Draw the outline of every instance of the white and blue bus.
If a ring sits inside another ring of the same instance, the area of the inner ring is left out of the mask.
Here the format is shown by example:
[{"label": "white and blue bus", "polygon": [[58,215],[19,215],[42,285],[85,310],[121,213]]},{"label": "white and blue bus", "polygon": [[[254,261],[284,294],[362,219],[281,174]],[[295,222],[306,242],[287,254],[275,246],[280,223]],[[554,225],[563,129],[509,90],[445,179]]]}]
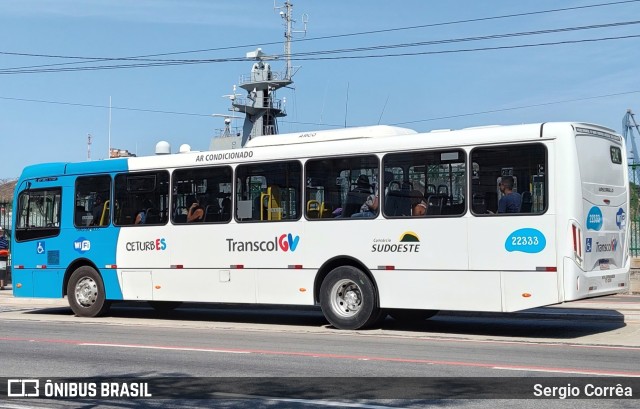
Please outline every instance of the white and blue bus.
[{"label": "white and blue bus", "polygon": [[[328,321],[337,328],[356,329],[373,325],[388,314],[397,319],[425,319],[442,310],[510,312],[626,291],[629,283],[629,191],[624,139],[612,130],[587,123],[543,123],[420,133],[404,128],[377,126],[259,137],[237,150],[183,153],[76,163],[39,164],[25,168],[16,186],[12,244],[14,296],[67,298],[76,316],[104,315],[112,302],[123,300],[149,301],[157,309],[173,308],[184,302],[296,305],[319,305]],[[514,212],[499,213],[500,201],[509,194],[506,184],[518,195]]]}]

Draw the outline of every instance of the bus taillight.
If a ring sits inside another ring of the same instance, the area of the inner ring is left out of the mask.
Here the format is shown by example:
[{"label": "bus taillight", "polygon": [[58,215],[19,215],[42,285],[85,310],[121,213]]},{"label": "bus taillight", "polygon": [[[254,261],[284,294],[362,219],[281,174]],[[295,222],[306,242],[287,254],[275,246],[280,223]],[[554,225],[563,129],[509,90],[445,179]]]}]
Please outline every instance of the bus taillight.
[{"label": "bus taillight", "polygon": [[572,223],[572,239],[574,256],[575,260],[578,264],[582,265],[582,248],[581,243],[582,241],[581,228]]}]

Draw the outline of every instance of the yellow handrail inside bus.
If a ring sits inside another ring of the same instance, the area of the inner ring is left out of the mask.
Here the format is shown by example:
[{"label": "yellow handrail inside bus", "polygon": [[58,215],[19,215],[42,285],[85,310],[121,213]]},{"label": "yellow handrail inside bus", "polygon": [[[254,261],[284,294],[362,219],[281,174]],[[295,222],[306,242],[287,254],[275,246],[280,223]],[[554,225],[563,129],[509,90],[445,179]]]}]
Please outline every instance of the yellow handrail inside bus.
[{"label": "yellow handrail inside bus", "polygon": [[108,217],[110,208],[110,201],[106,200],[103,205],[103,208],[100,219],[99,226],[103,226],[107,225],[108,221]]},{"label": "yellow handrail inside bus", "polygon": [[[280,205],[280,192],[279,187],[275,186],[269,186],[266,193],[261,193],[260,198],[260,220],[266,220],[270,221],[275,220],[282,220],[282,209]],[[266,210],[266,217],[265,219],[264,210]],[[266,209],[264,208],[266,203]]]},{"label": "yellow handrail inside bus", "polygon": [[307,217],[310,218],[320,218],[321,216],[321,210],[322,206],[320,204],[317,200],[309,200],[307,203]]},{"label": "yellow handrail inside bus", "polygon": [[327,218],[331,217],[331,206],[330,204],[328,209],[325,202],[321,202],[320,206],[319,217],[322,218]]}]

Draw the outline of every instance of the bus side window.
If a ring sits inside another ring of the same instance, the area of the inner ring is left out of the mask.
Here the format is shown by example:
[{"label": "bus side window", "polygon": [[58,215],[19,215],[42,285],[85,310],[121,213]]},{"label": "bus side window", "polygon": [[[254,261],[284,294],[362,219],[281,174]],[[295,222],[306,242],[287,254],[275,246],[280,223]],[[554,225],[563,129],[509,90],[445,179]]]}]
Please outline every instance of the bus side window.
[{"label": "bus side window", "polygon": [[[522,143],[515,145],[474,148],[471,153],[471,161],[473,165],[472,194],[473,201],[472,212],[476,215],[507,215],[540,214],[544,213],[547,207],[547,186],[544,175],[544,171],[547,167],[547,149],[542,143]],[[484,205],[480,204],[480,198],[484,198]]]},{"label": "bus side window", "polygon": [[[307,184],[305,192],[306,196],[305,217],[310,220],[324,220],[337,218],[346,219],[359,212],[369,196],[375,194],[379,181],[379,159],[374,155],[360,155],[348,157],[315,159],[308,160],[305,165],[305,175]],[[371,214],[377,215],[378,211],[376,208]]]},{"label": "bus side window", "polygon": [[96,227],[105,227],[109,225],[110,221],[110,211],[111,177],[106,174],[101,176],[97,176],[77,177],[75,185],[75,201],[76,205],[75,210],[74,223],[76,227],[85,227],[89,226]]},{"label": "bus side window", "polygon": [[388,154],[384,156],[383,161],[385,172],[385,184],[390,181],[384,192],[384,202],[383,214],[388,217],[423,217],[462,216],[466,211],[466,204],[465,200],[467,179],[466,174],[466,154],[462,149],[446,150],[429,150]]},{"label": "bus side window", "polygon": [[57,236],[60,232],[60,218],[62,189],[59,187],[49,187],[40,189],[26,189],[19,193],[18,200],[17,218],[15,232],[16,241],[20,241]]},{"label": "bus side window", "polygon": [[[173,224],[181,225],[194,222],[201,223],[215,223],[226,222],[230,220],[229,205],[225,214],[221,204],[228,200],[231,194],[232,172],[230,166],[218,166],[216,167],[202,167],[175,170],[172,175],[172,196],[171,205],[173,210],[171,216]],[[191,218],[187,217],[191,211]],[[203,217],[197,217],[201,213]]]},{"label": "bus side window", "polygon": [[162,225],[167,223],[169,195],[169,173],[165,171],[154,171],[156,172],[122,173],[115,176],[114,195],[117,205],[116,216],[113,223],[120,226],[138,225],[142,226],[149,225]]},{"label": "bus side window", "polygon": [[302,205],[301,184],[301,164],[297,161],[287,161],[264,164],[239,165],[236,170],[236,175],[238,182],[236,186],[237,207],[236,212],[237,221],[252,221],[263,222],[287,220],[296,220],[300,217]]}]

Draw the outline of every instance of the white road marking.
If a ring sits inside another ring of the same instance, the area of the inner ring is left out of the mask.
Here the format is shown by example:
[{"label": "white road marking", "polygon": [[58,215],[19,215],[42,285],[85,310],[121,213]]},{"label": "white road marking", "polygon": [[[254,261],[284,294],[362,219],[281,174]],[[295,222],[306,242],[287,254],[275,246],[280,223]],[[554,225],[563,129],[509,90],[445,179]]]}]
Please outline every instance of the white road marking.
[{"label": "white road marking", "polygon": [[118,344],[92,343],[80,343],[77,345],[84,346],[113,347],[122,348],[129,348],[163,350],[188,351],[203,352],[223,353],[238,354],[249,354],[253,352],[249,351],[240,351],[224,350],[204,348],[178,347],[166,347],[162,346],[142,345]]}]

